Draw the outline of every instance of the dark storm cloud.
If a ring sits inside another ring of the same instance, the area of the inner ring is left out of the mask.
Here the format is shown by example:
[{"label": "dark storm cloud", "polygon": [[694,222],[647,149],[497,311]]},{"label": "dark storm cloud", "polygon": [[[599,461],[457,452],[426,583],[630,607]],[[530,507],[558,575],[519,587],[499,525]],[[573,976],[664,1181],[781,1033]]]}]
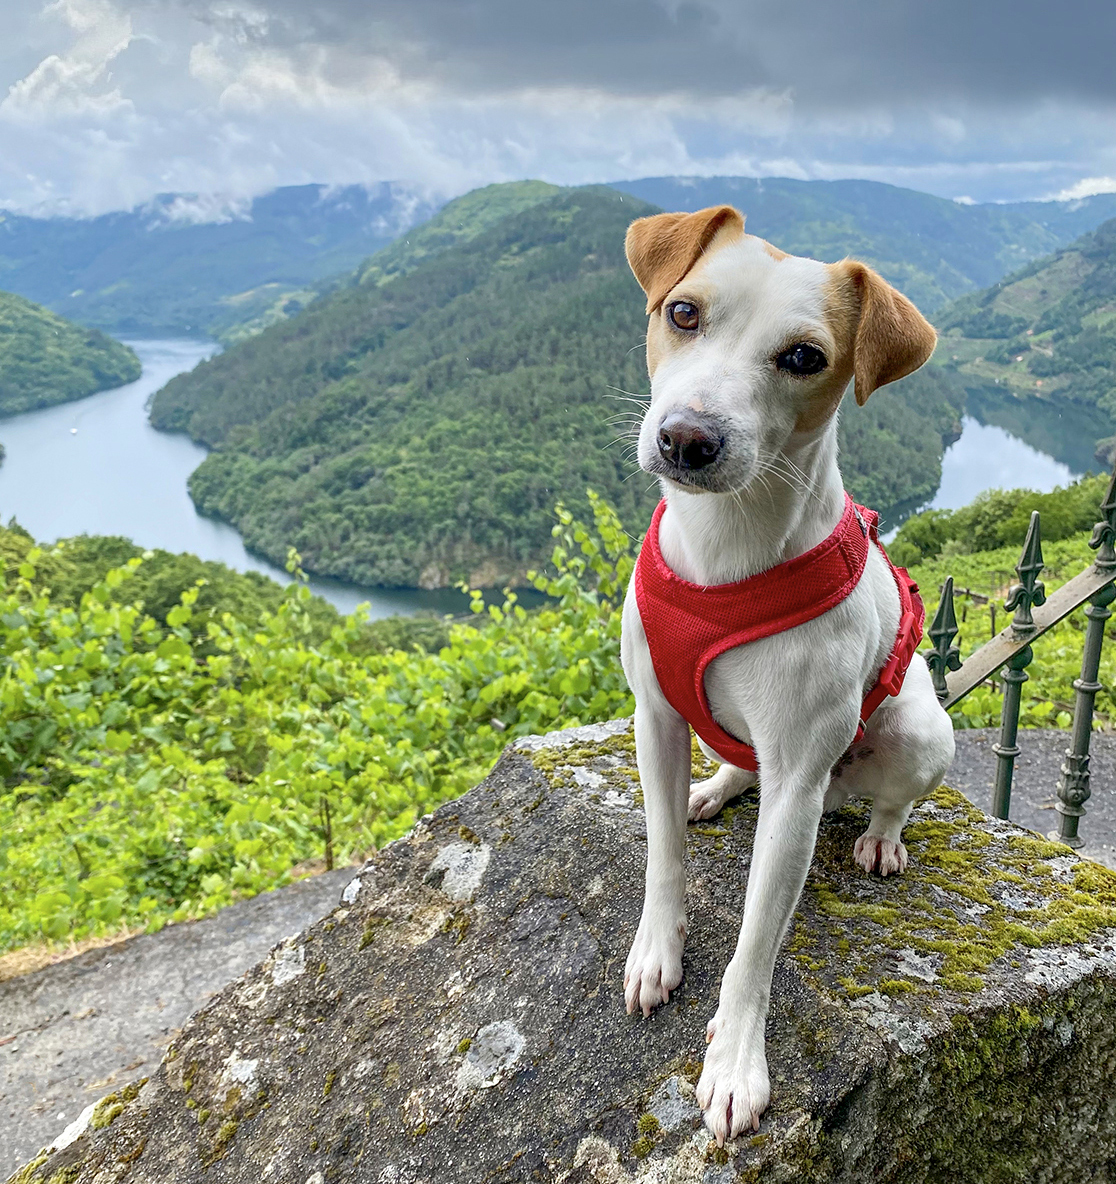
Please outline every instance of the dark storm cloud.
[{"label": "dark storm cloud", "polygon": [[[799,102],[847,109],[861,104],[932,98],[1007,103],[1044,98],[1109,101],[1116,97],[1116,4],[1111,0],[1075,0],[1055,5],[1046,0],[949,0],[935,4],[906,0],[836,3],[831,0],[682,0],[566,0],[562,3],[513,0],[341,0],[265,0],[262,9],[272,18],[262,39],[286,46],[305,41],[362,48],[390,59],[406,75],[481,94],[535,86],[588,87],[621,94],[691,93],[696,96],[726,96],[755,88],[792,89]],[[194,6],[195,14],[230,11],[226,5]]]}]

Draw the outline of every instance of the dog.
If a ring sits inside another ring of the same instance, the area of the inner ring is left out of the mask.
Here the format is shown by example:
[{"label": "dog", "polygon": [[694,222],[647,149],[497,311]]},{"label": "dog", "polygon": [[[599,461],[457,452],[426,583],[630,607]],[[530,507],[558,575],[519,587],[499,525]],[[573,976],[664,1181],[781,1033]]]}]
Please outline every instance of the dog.
[{"label": "dog", "polygon": [[[634,221],[625,239],[628,261],[647,298],[650,403],[638,432],[638,465],[660,479],[664,502],[654,526],[663,587],[687,587],[698,598],[704,589],[743,581],[819,549],[837,532],[872,534],[839,602],[791,627],[723,650],[698,675],[720,749],[700,739],[702,750],[721,767],[712,778],[691,785],[691,728],[662,687],[640,609],[639,566],[628,589],[622,616],[622,664],[636,701],[634,734],[646,815],[648,851],[643,912],[625,967],[626,1009],[649,1015],[680,984],[686,925],[684,856],[686,821],[714,816],[727,801],[759,783],[759,813],[738,944],[724,974],[696,1098],[718,1144],[758,1125],[770,1097],[764,1034],[774,963],[808,873],[821,816],[854,795],[872,800],[870,822],[851,853],[861,869],[887,876],[908,865],[901,833],[914,802],[937,787],[954,757],[953,733],[923,659],[917,654],[864,722],[865,697],[887,666],[907,621],[901,574],[891,567],[860,509],[847,498],[837,464],[837,413],[851,379],[859,406],[878,388],[916,370],[932,355],[937,334],[912,304],[869,267],[850,259],[833,265],[790,255],[745,231],[741,212],[722,205],[690,214],[662,214]],[[757,757],[732,764],[725,748]],[[668,675],[669,652],[658,668]]]}]

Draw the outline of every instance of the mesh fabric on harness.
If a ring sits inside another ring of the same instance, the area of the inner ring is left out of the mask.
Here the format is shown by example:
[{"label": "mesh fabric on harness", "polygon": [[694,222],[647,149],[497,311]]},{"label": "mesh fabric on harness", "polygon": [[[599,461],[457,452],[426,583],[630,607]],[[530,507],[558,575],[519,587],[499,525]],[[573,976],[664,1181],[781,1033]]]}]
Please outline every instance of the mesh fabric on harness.
[{"label": "mesh fabric on harness", "polygon": [[730,735],[713,718],[704,690],[704,673],[710,662],[731,648],[781,632],[818,617],[847,597],[861,580],[870,546],[878,547],[894,576],[900,597],[900,623],[892,652],[862,704],[858,739],[867,720],[884,699],[899,692],[912,657],[922,638],[925,611],[916,585],[904,569],[893,567],[878,539],[876,512],[857,506],[846,493],[844,514],[832,534],[805,554],[735,583],[704,587],[679,578],[666,564],[659,546],[659,527],[666,502],[658,504],[638,558],[634,577],[636,598],[658,682],[667,700],[710,748],[732,765],[754,771],[759,768],[755,748]]}]

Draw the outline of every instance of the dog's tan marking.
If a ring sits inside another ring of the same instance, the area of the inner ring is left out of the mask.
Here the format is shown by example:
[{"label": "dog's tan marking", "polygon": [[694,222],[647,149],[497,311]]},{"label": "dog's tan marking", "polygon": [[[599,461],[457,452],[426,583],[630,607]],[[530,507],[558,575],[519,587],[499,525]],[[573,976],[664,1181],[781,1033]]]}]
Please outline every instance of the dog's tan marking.
[{"label": "dog's tan marking", "polygon": [[747,237],[756,237],[765,252],[778,263],[789,257],[788,253],[775,246],[766,240],[750,235]]},{"label": "dog's tan marking", "polygon": [[743,233],[744,216],[732,206],[723,205],[705,209],[692,214],[666,213],[636,220],[628,228],[625,246],[630,267],[647,296],[647,310],[648,316],[661,306],[666,296],[693,267],[718,236],[735,239]]},{"label": "dog's tan marking", "polygon": [[876,389],[910,374],[924,364],[932,354],[937,340],[937,333],[912,303],[869,267],[855,260],[846,260],[832,266],[835,288],[844,290],[847,296],[830,302],[830,307],[840,309],[848,298],[857,310],[853,350],[856,401],[861,407]]}]

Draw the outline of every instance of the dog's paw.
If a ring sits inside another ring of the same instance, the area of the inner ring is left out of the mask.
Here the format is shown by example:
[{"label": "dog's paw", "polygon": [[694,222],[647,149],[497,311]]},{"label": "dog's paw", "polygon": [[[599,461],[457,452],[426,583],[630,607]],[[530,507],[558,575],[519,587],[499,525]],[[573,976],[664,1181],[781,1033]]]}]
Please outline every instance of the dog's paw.
[{"label": "dog's paw", "polygon": [[877,872],[882,876],[901,873],[906,870],[908,863],[908,853],[903,843],[866,833],[858,838],[854,846],[854,861],[868,873]]},{"label": "dog's paw", "polygon": [[841,809],[848,799],[849,793],[841,787],[831,783],[826,791],[823,803],[823,813],[830,813]]},{"label": "dog's paw", "polygon": [[694,821],[712,818],[720,811],[727,800],[724,796],[724,784],[717,785],[719,777],[715,776],[706,780],[692,783],[690,789],[688,807],[688,820]]},{"label": "dog's paw", "polygon": [[760,1118],[770,1102],[770,1088],[762,1030],[757,1041],[744,1040],[737,1022],[721,1020],[720,1010],[707,1027],[706,1037],[709,1044],[695,1098],[703,1112],[705,1124],[720,1146],[727,1140],[735,1138],[746,1129],[758,1130]]},{"label": "dog's paw", "polygon": [[756,774],[728,765],[723,765],[711,778],[691,783],[688,806],[688,820],[693,821],[711,818],[719,812],[727,802],[755,786],[757,779]]},{"label": "dog's paw", "polygon": [[683,976],[682,958],[686,929],[684,920],[650,922],[645,913],[627,959],[624,982],[626,1008],[629,1015],[638,1008],[646,1018],[658,1004],[669,1002],[670,993],[680,984]]}]

